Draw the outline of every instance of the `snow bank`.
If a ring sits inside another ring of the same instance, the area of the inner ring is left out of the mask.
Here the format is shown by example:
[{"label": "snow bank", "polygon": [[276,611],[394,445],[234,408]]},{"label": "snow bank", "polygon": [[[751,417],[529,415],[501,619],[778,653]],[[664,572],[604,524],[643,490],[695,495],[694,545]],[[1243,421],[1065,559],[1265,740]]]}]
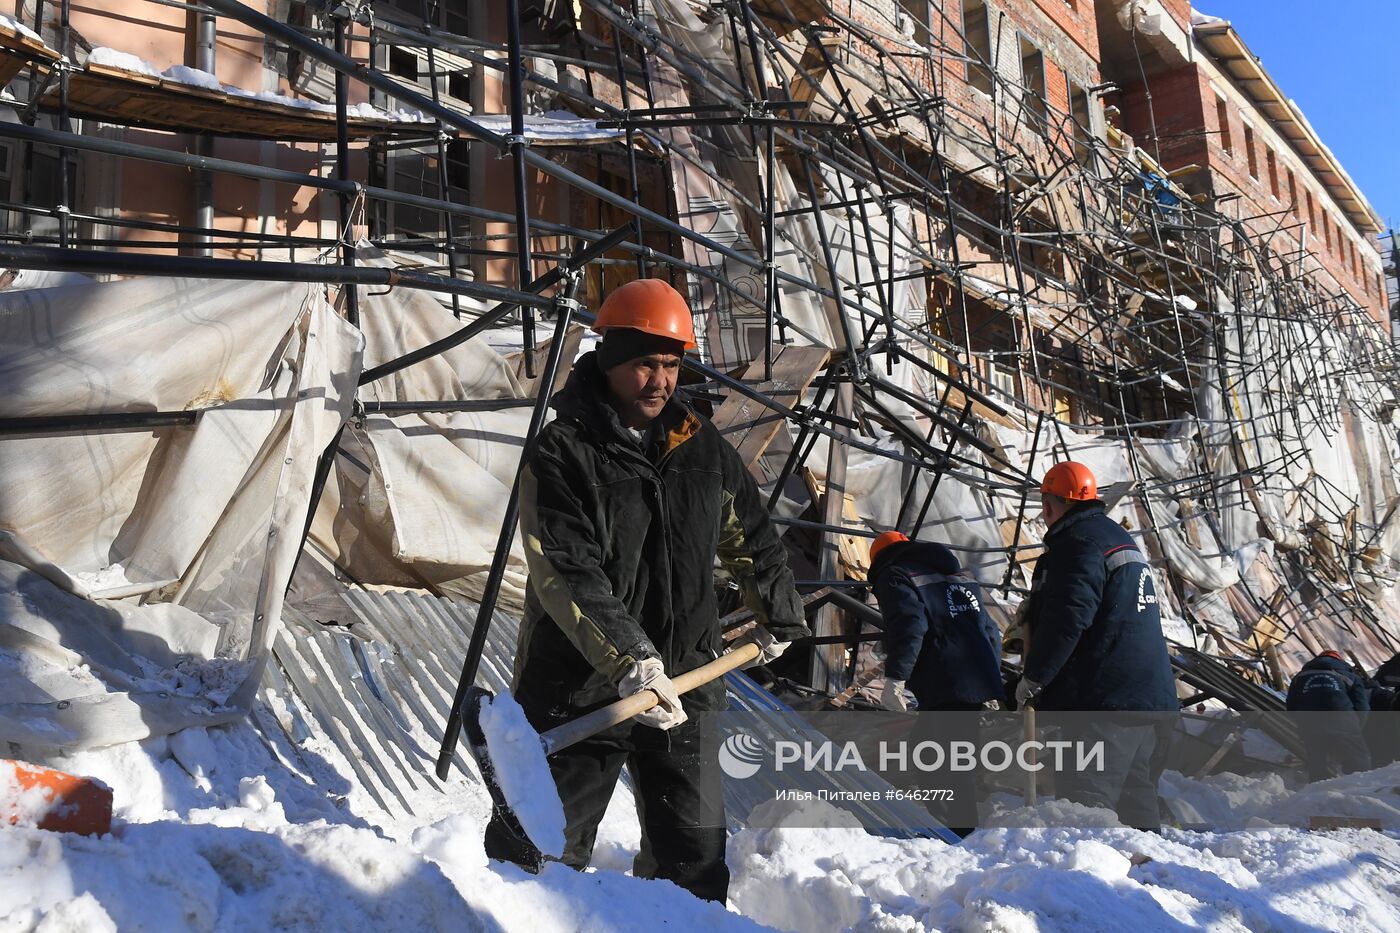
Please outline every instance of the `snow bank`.
[{"label": "snow bank", "polygon": [[836,829],[803,829],[826,804],[805,802],[766,814],[775,827],[742,831],[730,841],[731,902],[746,915],[780,929],[796,931],[861,930],[1047,930],[1108,931],[1201,928],[1224,931],[1344,929],[1396,929],[1400,924],[1400,840],[1360,830],[1323,835],[1281,829],[1261,833],[1209,834],[1168,831],[1162,836],[1125,829],[1008,828],[980,830],[958,847],[922,840],[898,842],[865,834],[834,810],[820,816]]},{"label": "snow bank", "polygon": [[[668,882],[639,880],[610,869],[583,873],[552,863],[538,876],[486,860],[481,839],[490,804],[481,785],[455,775],[442,790],[423,786],[414,802],[422,817],[397,819],[377,810],[333,745],[314,736],[295,749],[282,740],[271,746],[246,723],[222,728],[185,730],[168,738],[77,753],[63,761],[67,770],[93,775],[114,788],[114,829],[107,837],[91,838],[18,827],[0,833],[0,929],[75,931],[127,930],[458,931],[473,930],[574,933],[579,930],[653,931],[667,923],[678,929],[755,931],[761,927],[712,903],[700,902]],[[629,798],[618,800],[599,836],[625,845],[627,863],[635,852],[636,829]]]},{"label": "snow bank", "polygon": [[1220,831],[1282,826],[1307,828],[1312,817],[1333,817],[1377,820],[1385,830],[1400,831],[1400,762],[1382,768],[1291,788],[1280,774],[1249,776],[1220,774],[1194,780],[1171,770],[1163,773],[1162,792],[1184,825],[1203,825]]},{"label": "snow bank", "polygon": [[[480,836],[491,805],[480,784],[455,775],[442,790],[424,785],[413,799],[417,818],[395,818],[376,808],[333,745],[314,735],[296,747],[240,724],[75,754],[63,761],[67,770],[93,775],[115,789],[113,833],[93,839],[16,827],[0,833],[0,929],[358,930],[651,931],[659,929],[832,931],[1209,929],[1219,931],[1400,929],[1400,839],[1360,829],[1314,834],[1289,828],[1219,833],[1168,830],[1161,836],[1120,828],[1057,828],[1066,805],[1054,800],[1032,809],[1006,807],[1000,815],[1013,826],[980,830],[958,847],[931,840],[895,840],[869,835],[850,814],[818,801],[765,803],[764,828],[741,831],[730,838],[731,910],[695,899],[667,882],[640,880],[625,874],[637,849],[638,831],[629,793],[619,789],[604,820],[594,869],[582,874],[552,862],[538,875],[486,860]],[[1400,765],[1313,786],[1293,797],[1301,813],[1334,796],[1396,802]],[[1287,789],[1223,776],[1202,782],[1168,776],[1197,799],[1216,792],[1218,806],[1252,812]]]}]

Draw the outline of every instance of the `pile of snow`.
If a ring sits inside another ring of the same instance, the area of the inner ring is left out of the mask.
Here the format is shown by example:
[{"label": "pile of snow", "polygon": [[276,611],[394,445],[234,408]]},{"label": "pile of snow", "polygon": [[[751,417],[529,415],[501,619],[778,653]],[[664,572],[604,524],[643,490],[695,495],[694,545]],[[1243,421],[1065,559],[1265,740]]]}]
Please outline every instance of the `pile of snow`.
[{"label": "pile of snow", "polygon": [[97,776],[115,790],[113,833],[97,839],[16,826],[0,833],[0,929],[75,931],[142,929],[203,931],[249,929],[310,930],[520,931],[535,933],[589,929],[652,931],[667,921],[677,929],[756,930],[755,924],[664,882],[634,879],[622,873],[636,851],[638,836],[629,796],[620,792],[600,832],[599,855],[612,868],[583,874],[554,863],[537,875],[487,860],[481,845],[489,804],[481,785],[455,775],[441,791],[423,786],[414,800],[418,818],[394,817],[378,809],[330,742],[314,735],[296,750],[282,741],[271,748],[251,726],[242,723],[228,727],[186,730],[171,737],[74,754],[57,765],[71,772]]},{"label": "pile of snow", "polygon": [[161,74],[163,78],[187,85],[198,87],[216,92],[225,90],[225,86],[212,73],[199,69],[182,65],[175,65],[164,70]]},{"label": "pile of snow", "polygon": [[1229,22],[1221,18],[1201,13],[1193,9],[1191,12],[1191,26],[1202,26],[1222,24],[1227,24]]},{"label": "pile of snow", "polygon": [[1219,774],[1195,780],[1169,770],[1163,775],[1161,791],[1183,824],[1209,826],[1220,831],[1284,826],[1306,828],[1314,817],[1375,820],[1387,831],[1400,830],[1400,762],[1374,770],[1293,787],[1278,773],[1253,776]]},{"label": "pile of snow", "polygon": [[[623,130],[614,128],[599,128],[596,121],[581,118],[567,111],[550,111],[540,115],[527,115],[524,121],[525,134],[530,140],[545,143],[612,139],[623,135]],[[509,114],[472,114],[472,120],[495,133],[506,134],[511,133],[511,118]]]},{"label": "pile of snow", "polygon": [[[61,763],[66,770],[96,776],[115,789],[115,822],[111,835],[91,839],[18,826],[0,833],[0,928],[55,930],[190,929],[571,931],[680,929],[829,931],[834,930],[1096,930],[1206,928],[1219,931],[1400,928],[1400,839],[1366,830],[1310,833],[1289,828],[1220,833],[1168,830],[1161,836],[1112,827],[1064,829],[1066,803],[1004,812],[1008,827],[980,830],[958,847],[931,840],[895,840],[869,835],[850,814],[818,801],[773,801],[753,821],[772,828],[743,830],[729,840],[730,908],[698,901],[670,883],[627,876],[640,837],[629,793],[619,790],[601,826],[593,870],[582,874],[552,862],[538,875],[486,860],[481,839],[490,804],[480,784],[455,775],[441,791],[423,785],[413,800],[418,817],[392,816],[377,808],[332,744],[314,734],[296,749],[279,737],[272,743],[243,723],[74,755]],[[1399,766],[1316,785],[1312,793],[1350,795],[1400,779]],[[1249,808],[1280,788],[1237,786],[1213,777],[1222,805]],[[1092,822],[1096,814],[1081,809],[1074,818]]]},{"label": "pile of snow", "polygon": [[157,79],[161,77],[160,71],[152,64],[132,54],[107,47],[97,47],[92,49],[89,55],[88,63],[130,72],[143,75]]},{"label": "pile of snow", "polygon": [[[734,906],[757,921],[785,930],[1051,930],[1108,931],[1201,928],[1224,931],[1395,929],[1400,922],[1400,840],[1361,830],[1324,835],[1287,830],[1232,834],[1202,834],[1168,830],[1163,836],[1126,829],[1012,828],[981,830],[956,847],[929,840],[895,841],[866,835],[826,803],[773,803],[765,819],[775,827],[742,832],[731,840],[729,861],[736,874],[729,893]],[[799,830],[820,818],[835,829]]]}]

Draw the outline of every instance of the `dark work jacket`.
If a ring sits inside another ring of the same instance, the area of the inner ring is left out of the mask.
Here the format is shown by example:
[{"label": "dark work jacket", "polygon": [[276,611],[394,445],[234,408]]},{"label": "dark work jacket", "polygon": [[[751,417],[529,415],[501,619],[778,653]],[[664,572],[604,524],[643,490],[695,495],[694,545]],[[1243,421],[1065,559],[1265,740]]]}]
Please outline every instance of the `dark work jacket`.
[{"label": "dark work jacket", "polygon": [[1034,569],[1024,675],[1044,688],[1034,704],[1046,710],[1117,710],[1174,711],[1178,709],[1173,674],[1160,620],[1158,600],[1150,566],[1130,535],[1105,513],[1103,503],[1098,501],[1078,504],[1049,529],[1044,541],[1046,549]]},{"label": "dark work jacket", "polygon": [[[637,659],[659,657],[672,677],[710,661],[723,651],[714,582],[716,557],[739,584],[745,603],[780,642],[809,634],[782,546],[753,480],[737,454],[713,425],[674,396],[653,425],[645,447],[626,431],[606,399],[606,382],[591,352],[579,359],[564,388],[552,400],[558,416],[543,431],[522,472],[520,525],[529,571],[525,611],[516,654],[513,692],[538,727],[617,699],[617,683]],[[724,708],[723,684],[717,681],[684,695],[687,712]]]},{"label": "dark work jacket", "polygon": [[922,542],[900,542],[885,547],[871,565],[870,576],[885,625],[886,677],[904,681],[918,699],[920,709],[981,704],[1004,696],[1000,672],[1000,632],[986,612],[978,582],[962,571],[954,554],[942,544]]},{"label": "dark work jacket", "polygon": [[1361,676],[1342,660],[1320,655],[1305,664],[1290,683],[1287,698],[1287,709],[1297,711],[1369,711],[1371,707],[1368,688]]}]

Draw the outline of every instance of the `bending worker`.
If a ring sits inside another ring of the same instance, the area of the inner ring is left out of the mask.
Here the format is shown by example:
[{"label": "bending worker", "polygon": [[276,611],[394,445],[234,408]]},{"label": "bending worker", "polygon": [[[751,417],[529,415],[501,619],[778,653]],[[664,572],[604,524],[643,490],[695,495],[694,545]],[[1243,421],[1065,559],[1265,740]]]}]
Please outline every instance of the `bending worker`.
[{"label": "bending worker", "polygon": [[[1016,689],[1016,703],[1050,711],[1179,711],[1174,680],[1159,613],[1158,599],[1150,566],[1131,536],[1106,514],[1093,473],[1083,464],[1066,460],[1048,470],[1041,485],[1042,514],[1048,528],[1032,580],[1022,678]],[[1155,784],[1165,757],[1155,753],[1164,716],[1099,717],[1085,727],[1086,738],[1105,742],[1105,769],[1056,773],[1058,795],[1086,804],[1115,810],[1124,824],[1143,829],[1161,828]]]},{"label": "bending worker", "polygon": [[887,531],[876,538],[871,548],[870,577],[884,623],[885,684],[880,703],[890,710],[906,710],[905,687],[914,694],[920,710],[978,710],[1004,695],[1000,671],[1000,631],[985,611],[979,584],[963,570],[950,548],[937,543],[912,541],[900,531]]},{"label": "bending worker", "polygon": [[[979,746],[980,730],[976,712],[1004,695],[1000,671],[1000,632],[985,610],[980,586],[961,566],[951,550],[940,543],[910,541],[905,534],[893,530],[879,535],[872,544],[870,577],[884,624],[885,682],[880,703],[889,710],[908,710],[905,687],[913,693],[921,712],[953,713],[918,717],[909,741],[968,742]],[[977,780],[973,771],[941,773],[936,780],[940,789],[952,791],[951,799],[930,799],[924,804],[933,817],[964,838],[977,826]],[[914,772],[897,776],[921,789],[928,782]]]},{"label": "bending worker", "polygon": [[1286,700],[1287,710],[1305,714],[1295,718],[1304,747],[1304,760],[1310,782],[1371,769],[1371,757],[1363,733],[1364,720],[1371,707],[1367,686],[1361,676],[1349,666],[1336,650],[1326,650],[1306,663],[1290,683]]},{"label": "bending worker", "polygon": [[[605,299],[593,328],[603,336],[597,349],[581,357],[553,404],[558,417],[544,429],[522,472],[520,526],[529,569],[526,605],[515,661],[513,691],[534,727],[542,732],[622,697],[653,689],[663,702],[632,720],[551,756],[550,765],[567,817],[564,862],[581,870],[590,861],[595,835],[625,763],[633,781],[643,840],[634,868],[637,877],[669,879],[699,897],[724,902],[727,894],[726,829],[714,723],[699,713],[725,709],[725,688],[717,680],[679,697],[670,678],[716,658],[723,649],[714,583],[716,557],[737,583],[759,622],[760,664],[774,660],[792,639],[809,634],[782,546],[752,478],[734,449],[675,393],[682,353],[696,345],[690,309],[680,294],[663,280],[647,279],[624,284]],[[486,854],[537,870],[540,853],[494,817],[486,832]]]}]

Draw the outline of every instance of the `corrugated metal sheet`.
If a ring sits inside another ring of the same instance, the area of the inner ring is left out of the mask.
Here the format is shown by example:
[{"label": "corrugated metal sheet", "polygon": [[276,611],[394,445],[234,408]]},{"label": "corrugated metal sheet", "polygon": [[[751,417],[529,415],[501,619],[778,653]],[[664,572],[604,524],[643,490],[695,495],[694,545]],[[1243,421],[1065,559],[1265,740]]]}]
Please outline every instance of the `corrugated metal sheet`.
[{"label": "corrugated metal sheet", "polygon": [[[353,615],[349,624],[324,624],[288,607],[263,689],[287,697],[294,693],[320,733],[335,744],[382,808],[413,813],[411,799],[425,789],[442,789],[434,774],[436,752],[478,610],[473,602],[414,593],[347,590],[342,597]],[[804,724],[798,714],[742,674],[730,674],[725,678],[731,709],[742,711],[771,738],[823,739],[819,732]],[[858,812],[863,822],[897,836],[926,836],[957,840],[918,806],[905,803],[842,804]],[[497,611],[489,632],[476,684],[496,692],[508,691],[518,629],[516,619]],[[803,790],[884,790],[890,786],[874,775],[809,773],[785,777],[784,788]],[[762,777],[741,781],[726,779],[725,796],[733,829],[742,828],[733,814],[748,814],[756,804],[773,799],[777,785]],[[280,725],[296,743],[312,732],[311,724],[300,719],[294,704],[277,704],[290,710]],[[480,780],[460,752],[453,761],[471,780]]]}]

